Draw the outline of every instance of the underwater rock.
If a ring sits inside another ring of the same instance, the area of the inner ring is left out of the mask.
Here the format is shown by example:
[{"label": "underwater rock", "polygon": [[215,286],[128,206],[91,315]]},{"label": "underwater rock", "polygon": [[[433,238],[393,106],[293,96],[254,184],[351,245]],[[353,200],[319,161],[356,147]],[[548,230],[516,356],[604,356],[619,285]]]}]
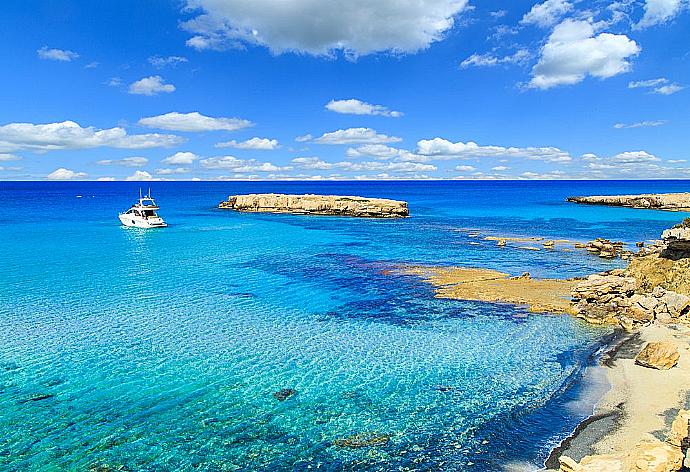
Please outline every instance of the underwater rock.
[{"label": "underwater rock", "polygon": [[274,398],[275,398],[280,401],[284,401],[298,393],[295,389],[289,388],[285,388],[273,393]]},{"label": "underwater rock", "polygon": [[362,433],[341,439],[337,439],[333,443],[336,447],[351,448],[357,448],[379,446],[387,445],[391,437],[387,435]]},{"label": "underwater rock", "polygon": [[354,196],[314,195],[258,194],[229,196],[227,201],[220,202],[219,208],[248,212],[293,213],[300,214],[345,216],[379,218],[397,218],[409,216],[409,212],[407,202],[388,199],[374,198],[367,198]]},{"label": "underwater rock", "polygon": [[22,403],[31,402],[36,402],[52,398],[55,396],[52,394],[37,394],[22,401]]},{"label": "underwater rock", "polygon": [[667,370],[672,368],[677,364],[680,354],[675,344],[668,342],[649,342],[635,358],[635,363],[644,367],[652,368],[660,370]]}]

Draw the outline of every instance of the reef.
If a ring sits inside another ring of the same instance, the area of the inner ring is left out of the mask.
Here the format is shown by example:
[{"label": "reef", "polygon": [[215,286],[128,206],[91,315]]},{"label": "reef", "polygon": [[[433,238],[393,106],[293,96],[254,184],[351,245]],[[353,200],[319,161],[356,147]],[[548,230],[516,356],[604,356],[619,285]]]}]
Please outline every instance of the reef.
[{"label": "reef", "polygon": [[377,218],[401,218],[409,216],[408,202],[378,198],[369,198],[353,196],[316,195],[258,194],[243,195],[229,196],[227,200],[220,203],[218,208],[247,212],[285,213],[313,215],[323,215]]}]

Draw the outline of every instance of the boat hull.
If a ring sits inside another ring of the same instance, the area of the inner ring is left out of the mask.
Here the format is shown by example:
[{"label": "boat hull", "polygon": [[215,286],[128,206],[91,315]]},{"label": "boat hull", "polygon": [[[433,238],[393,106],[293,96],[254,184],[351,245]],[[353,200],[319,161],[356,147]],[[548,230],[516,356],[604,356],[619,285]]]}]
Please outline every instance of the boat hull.
[{"label": "boat hull", "polygon": [[146,229],[167,227],[167,224],[160,219],[159,220],[161,221],[153,223],[147,220],[140,217],[124,214],[120,214],[119,218],[122,224],[127,227],[134,227]]}]

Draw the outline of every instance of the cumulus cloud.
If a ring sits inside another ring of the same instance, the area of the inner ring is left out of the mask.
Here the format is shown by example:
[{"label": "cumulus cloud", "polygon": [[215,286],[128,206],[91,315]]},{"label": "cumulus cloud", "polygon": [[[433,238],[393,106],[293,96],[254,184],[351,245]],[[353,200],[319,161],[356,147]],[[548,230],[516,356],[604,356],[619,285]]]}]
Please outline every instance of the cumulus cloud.
[{"label": "cumulus cloud", "polygon": [[144,126],[161,129],[188,132],[198,132],[224,130],[229,131],[233,131],[253,126],[253,122],[237,118],[218,118],[205,116],[197,112],[186,113],[172,112],[167,114],[139,119],[139,124]]},{"label": "cumulus cloud", "polygon": [[650,121],[645,121],[629,123],[616,123],[613,127],[616,129],[628,129],[646,127],[656,127],[664,125],[669,122],[666,120],[654,120]]},{"label": "cumulus cloud", "polygon": [[324,161],[316,157],[293,158],[292,163],[301,169],[310,170],[331,170],[336,169],[344,171],[357,172],[389,172],[400,173],[421,172],[436,171],[437,167],[433,165],[414,162],[388,162],[372,161],[362,162],[342,161],[333,163]]},{"label": "cumulus cloud", "polygon": [[279,0],[186,0],[189,8],[203,10],[199,16],[183,24],[184,29],[194,34],[186,43],[197,50],[237,48],[246,45],[259,45],[267,47],[275,54],[287,52],[305,53],[315,55],[331,55],[340,51],[351,57],[383,51],[398,53],[412,53],[426,48],[433,42],[443,39],[445,33],[453,27],[456,16],[467,7],[467,0]]},{"label": "cumulus cloud", "polygon": [[291,170],[291,167],[280,167],[268,162],[259,162],[253,159],[245,160],[237,158],[233,156],[223,156],[204,159],[200,161],[201,165],[208,169],[217,169],[230,170],[236,173],[265,172],[273,172]]},{"label": "cumulus cloud", "polygon": [[145,181],[154,180],[153,176],[148,172],[147,171],[143,171],[137,170],[131,175],[125,178],[126,181]]},{"label": "cumulus cloud", "polygon": [[279,144],[278,140],[265,138],[256,137],[240,142],[234,140],[218,143],[214,147],[220,148],[231,147],[239,149],[260,150],[274,150],[278,148]]},{"label": "cumulus cloud", "polygon": [[398,111],[392,111],[382,105],[375,105],[364,102],[357,99],[348,99],[346,100],[331,100],[327,105],[326,103],[325,108],[331,111],[342,114],[367,115],[373,115],[391,117],[399,117],[403,116],[403,113]]},{"label": "cumulus cloud", "polygon": [[180,167],[176,168],[164,168],[156,169],[156,174],[159,175],[172,175],[187,174],[191,172],[191,169],[187,168]]},{"label": "cumulus cloud", "polygon": [[148,62],[155,67],[159,68],[170,67],[174,67],[180,64],[189,62],[187,58],[182,56],[152,56],[148,58]]},{"label": "cumulus cloud", "polygon": [[529,60],[531,56],[527,49],[520,49],[513,54],[501,57],[496,56],[492,54],[479,54],[475,53],[463,61],[460,65],[461,68],[478,67],[491,67],[501,65],[518,64],[522,64]]},{"label": "cumulus cloud", "polygon": [[178,152],[162,160],[161,163],[168,165],[191,165],[195,161],[199,159],[199,156],[191,152]]},{"label": "cumulus cloud", "polygon": [[116,160],[101,160],[97,161],[97,164],[102,165],[119,165],[127,167],[142,167],[148,163],[148,159],[144,157],[127,157],[122,159]]},{"label": "cumulus cloud", "polygon": [[474,142],[452,142],[442,138],[437,137],[430,140],[420,140],[417,144],[417,154],[429,158],[457,158],[480,157],[513,158],[524,158],[532,160],[537,160],[554,163],[566,163],[572,161],[572,157],[566,152],[554,147],[527,147],[523,148],[515,147],[489,146],[481,146]]},{"label": "cumulus cloud", "polygon": [[130,84],[129,89],[130,94],[151,96],[163,93],[171,93],[176,90],[175,86],[171,84],[166,84],[164,79],[160,76],[156,75],[143,78]]},{"label": "cumulus cloud", "polygon": [[645,151],[633,151],[631,152],[626,152],[620,153],[616,155],[609,159],[609,162],[616,164],[636,164],[653,162],[660,161],[658,157],[651,154]]},{"label": "cumulus cloud", "polygon": [[547,0],[542,3],[535,4],[529,12],[522,17],[521,24],[531,24],[543,27],[549,27],[555,24],[568,13],[573,10],[573,6],[568,0]]},{"label": "cumulus cloud", "polygon": [[100,130],[93,127],[83,127],[72,121],[67,121],[56,123],[42,124],[20,123],[12,123],[0,127],[0,152],[9,152],[23,150],[42,152],[56,150],[93,148],[100,147],[109,147],[127,149],[141,149],[159,147],[168,147],[184,142],[183,138],[173,135],[155,133],[151,134],[130,135],[121,127]]},{"label": "cumulus cloud", "polygon": [[47,60],[51,60],[65,62],[70,62],[79,58],[79,54],[75,52],[69,50],[65,50],[50,48],[44,46],[37,50],[37,54],[40,59]]},{"label": "cumulus cloud", "polygon": [[466,165],[459,165],[455,167],[456,172],[457,171],[466,172],[470,172],[475,170],[476,169],[474,166]]},{"label": "cumulus cloud", "polygon": [[560,85],[576,84],[584,80],[587,75],[603,79],[629,71],[631,67],[629,59],[637,55],[641,50],[637,43],[626,36],[607,33],[597,33],[598,26],[594,25],[591,20],[577,20],[567,19],[556,27],[541,50],[539,61],[532,70],[532,78],[529,84],[532,88],[546,89]]},{"label": "cumulus cloud", "polygon": [[102,181],[106,182],[113,181],[117,180],[113,177],[105,176],[104,177],[100,177],[95,180],[100,181]]},{"label": "cumulus cloud", "polygon": [[684,10],[690,6],[690,2],[687,0],[645,0],[644,14],[641,20],[635,27],[639,29],[665,23],[671,20]]},{"label": "cumulus cloud", "polygon": [[[335,145],[344,144],[383,144],[403,141],[401,138],[388,136],[383,134],[378,134],[374,129],[368,128],[348,128],[325,133],[318,138],[313,139],[314,143],[323,144]],[[309,137],[311,139],[311,134],[297,139],[298,141],[303,138]]]},{"label": "cumulus cloud", "polygon": [[0,162],[4,162],[20,160],[22,158],[21,157],[8,153],[0,153]]},{"label": "cumulus cloud", "polygon": [[684,89],[684,87],[674,83],[671,83],[667,77],[647,80],[629,82],[628,87],[629,89],[644,88],[650,89],[654,93],[664,95],[670,95],[678,92]]},{"label": "cumulus cloud", "polygon": [[64,168],[59,168],[54,171],[46,176],[47,179],[52,180],[71,180],[87,178],[88,174]]}]

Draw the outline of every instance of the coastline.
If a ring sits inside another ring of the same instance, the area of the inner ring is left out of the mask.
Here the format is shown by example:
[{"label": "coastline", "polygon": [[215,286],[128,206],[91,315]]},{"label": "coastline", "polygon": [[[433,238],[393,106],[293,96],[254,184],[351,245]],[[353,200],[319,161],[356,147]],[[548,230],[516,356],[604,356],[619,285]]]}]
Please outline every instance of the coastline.
[{"label": "coastline", "polygon": [[[578,425],[571,434],[552,450],[544,465],[546,471],[559,470],[559,457],[566,456],[579,461],[586,456],[605,454],[621,454],[634,448],[640,441],[648,439],[665,440],[671,424],[679,410],[690,406],[690,384],[686,383],[690,375],[690,347],[685,340],[690,334],[690,328],[649,325],[634,333],[622,333],[619,337],[612,339],[611,346],[600,358],[599,363],[610,386],[608,390],[596,403],[592,414]],[[634,358],[645,343],[651,341],[673,341],[680,345],[681,357],[677,366],[667,371],[646,368],[635,364]]]}]

